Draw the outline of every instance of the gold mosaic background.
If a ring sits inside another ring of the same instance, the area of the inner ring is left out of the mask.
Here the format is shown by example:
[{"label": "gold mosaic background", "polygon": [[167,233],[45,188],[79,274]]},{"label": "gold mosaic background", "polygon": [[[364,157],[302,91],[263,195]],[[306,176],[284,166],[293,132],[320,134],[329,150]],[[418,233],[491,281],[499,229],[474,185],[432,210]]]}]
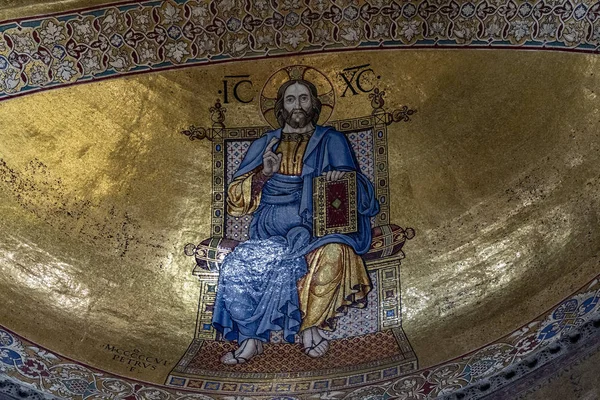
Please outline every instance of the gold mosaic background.
[{"label": "gold mosaic background", "polygon": [[[417,237],[406,244],[402,272],[404,327],[422,368],[464,354],[518,328],[589,281],[598,271],[600,164],[598,132],[600,101],[595,91],[600,85],[596,56],[557,53],[504,51],[396,51],[342,53],[233,63],[123,78],[55,90],[0,103],[0,305],[0,323],[52,350],[101,369],[160,384],[193,339],[199,285],[191,274],[194,262],[183,254],[183,245],[209,237],[211,156],[209,143],[191,142],[177,132],[191,124],[210,127],[209,107],[214,103],[224,75],[250,74],[256,92],[272,73],[285,65],[309,64],[329,75],[341,94],[344,82],[335,75],[344,68],[369,63],[381,78],[379,87],[385,90],[388,111],[405,104],[419,111],[408,124],[390,125],[391,222],[417,230]],[[168,362],[154,369],[131,373],[105,346],[141,352]],[[264,125],[256,97],[253,104],[226,104],[228,126]],[[367,94],[338,99],[333,120],[363,115],[371,112]]]}]

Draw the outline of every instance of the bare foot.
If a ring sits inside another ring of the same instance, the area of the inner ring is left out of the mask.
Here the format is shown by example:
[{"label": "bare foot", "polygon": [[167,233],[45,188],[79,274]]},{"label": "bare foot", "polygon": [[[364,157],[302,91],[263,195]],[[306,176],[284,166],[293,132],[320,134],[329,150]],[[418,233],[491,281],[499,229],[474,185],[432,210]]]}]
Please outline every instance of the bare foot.
[{"label": "bare foot", "polygon": [[225,354],[221,357],[221,363],[228,365],[242,364],[247,362],[255,356],[263,353],[263,346],[261,341],[256,339],[247,339],[233,352],[229,352]]},{"label": "bare foot", "polygon": [[321,334],[317,327],[310,327],[302,332],[302,340],[304,347],[305,354],[309,355],[311,357],[316,358],[324,356],[329,349],[329,343]]}]

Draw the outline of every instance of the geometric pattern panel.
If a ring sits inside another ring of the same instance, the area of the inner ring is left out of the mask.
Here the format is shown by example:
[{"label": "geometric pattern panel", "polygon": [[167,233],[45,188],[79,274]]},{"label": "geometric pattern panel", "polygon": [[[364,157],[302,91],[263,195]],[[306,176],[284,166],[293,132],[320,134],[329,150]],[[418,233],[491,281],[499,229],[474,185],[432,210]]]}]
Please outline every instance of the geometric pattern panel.
[{"label": "geometric pattern panel", "polygon": [[346,314],[340,317],[337,321],[336,330],[331,332],[326,331],[325,336],[329,339],[338,339],[359,336],[379,331],[378,315],[379,311],[378,287],[377,276],[377,271],[369,273],[373,287],[369,293],[367,299],[367,306],[361,309],[357,308],[348,308]]},{"label": "geometric pattern panel", "polygon": [[247,140],[227,140],[226,143],[226,153],[227,161],[225,173],[226,173],[226,181],[228,185],[232,180],[234,175],[242,161],[252,142],[253,141]]},{"label": "geometric pattern panel", "polygon": [[[234,141],[226,141],[226,165],[225,172],[227,185],[232,181],[233,177],[251,144],[253,141],[245,140]],[[240,217],[234,217],[226,214],[225,221],[225,237],[231,239],[241,241],[248,240],[249,225],[253,215],[248,215]]]},{"label": "geometric pattern panel", "polygon": [[356,132],[351,132],[347,133],[347,137],[357,158],[362,173],[373,183],[375,182],[374,163],[374,156],[373,133],[373,129],[368,129],[368,130]]},{"label": "geometric pattern panel", "polygon": [[192,359],[183,372],[189,374],[210,374],[217,371],[262,374],[314,372],[315,371],[351,367],[372,362],[382,361],[393,357],[397,361],[403,361],[402,351],[392,330],[382,331],[365,336],[343,339],[330,342],[330,349],[326,355],[316,359],[309,357],[303,352],[301,344],[280,343],[276,344],[270,343],[264,346],[264,353],[249,363],[238,365],[225,365],[220,362],[220,358],[225,352],[233,350],[237,347],[236,343],[220,341],[204,341]]}]

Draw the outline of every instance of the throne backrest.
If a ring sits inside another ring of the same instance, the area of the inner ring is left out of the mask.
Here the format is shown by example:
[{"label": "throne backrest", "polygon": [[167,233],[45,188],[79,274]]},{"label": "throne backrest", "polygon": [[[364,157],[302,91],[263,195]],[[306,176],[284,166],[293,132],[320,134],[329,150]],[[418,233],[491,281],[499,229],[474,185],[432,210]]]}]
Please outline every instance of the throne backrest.
[{"label": "throne backrest", "polygon": [[[375,171],[374,133],[372,128],[368,128],[360,131],[351,131],[345,132],[356,156],[361,172],[375,185]],[[225,181],[227,187],[232,180],[234,175],[242,161],[253,140],[234,140],[225,140]],[[243,241],[248,239],[249,226],[252,216],[235,217],[225,213],[225,218],[224,237],[235,240]],[[372,226],[376,223],[375,218],[371,220]]]},{"label": "throne backrest", "polygon": [[[247,240],[251,216],[234,217],[227,214],[226,203],[227,188],[252,142],[261,136],[270,129],[266,127],[250,127],[246,128],[229,128],[213,129],[215,133],[213,140],[213,169],[214,173],[212,213],[212,236],[242,241]],[[329,124],[346,135],[355,153],[361,172],[373,183],[377,198],[380,203],[380,213],[370,221],[372,226],[389,225],[389,190],[388,185],[389,177],[388,166],[387,131],[386,114],[382,112],[363,117],[337,121]]]}]

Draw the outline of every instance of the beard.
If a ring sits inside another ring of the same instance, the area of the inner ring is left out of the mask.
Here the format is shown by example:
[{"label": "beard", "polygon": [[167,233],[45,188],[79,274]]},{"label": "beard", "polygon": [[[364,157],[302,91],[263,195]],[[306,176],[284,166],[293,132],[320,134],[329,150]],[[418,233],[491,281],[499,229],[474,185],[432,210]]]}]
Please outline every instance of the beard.
[{"label": "beard", "polygon": [[289,126],[295,129],[303,128],[313,121],[314,111],[311,109],[308,113],[302,109],[295,109],[289,112],[283,108],[282,114],[285,121]]}]

